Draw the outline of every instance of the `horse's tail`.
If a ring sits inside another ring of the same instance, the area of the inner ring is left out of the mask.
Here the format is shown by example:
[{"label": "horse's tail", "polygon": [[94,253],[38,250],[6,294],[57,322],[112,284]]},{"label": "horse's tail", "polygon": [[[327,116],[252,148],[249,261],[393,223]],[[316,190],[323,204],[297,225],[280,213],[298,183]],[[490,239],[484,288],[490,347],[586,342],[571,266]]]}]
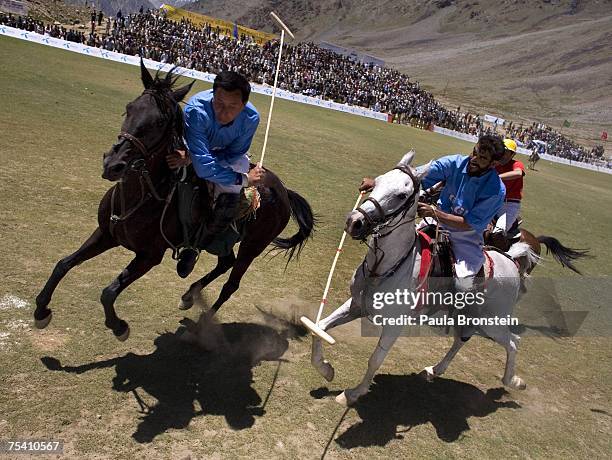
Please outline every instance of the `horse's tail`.
[{"label": "horse's tail", "polygon": [[512,245],[506,253],[511,258],[519,264],[519,271],[524,275],[529,272],[532,268],[540,262],[541,258],[531,247],[528,243],[520,242]]},{"label": "horse's tail", "polygon": [[553,258],[564,267],[566,267],[579,274],[583,274],[572,264],[574,260],[580,259],[585,257],[589,257],[589,249],[574,249],[563,246],[556,238],[549,236],[538,236],[537,240],[546,246],[547,250],[547,254],[552,252]]},{"label": "horse's tail", "polygon": [[292,217],[299,227],[298,232],[288,238],[276,237],[272,242],[273,250],[285,251],[287,256],[287,264],[294,256],[298,257],[306,242],[312,235],[316,223],[316,219],[308,202],[299,194],[289,189],[287,189],[291,213]]}]

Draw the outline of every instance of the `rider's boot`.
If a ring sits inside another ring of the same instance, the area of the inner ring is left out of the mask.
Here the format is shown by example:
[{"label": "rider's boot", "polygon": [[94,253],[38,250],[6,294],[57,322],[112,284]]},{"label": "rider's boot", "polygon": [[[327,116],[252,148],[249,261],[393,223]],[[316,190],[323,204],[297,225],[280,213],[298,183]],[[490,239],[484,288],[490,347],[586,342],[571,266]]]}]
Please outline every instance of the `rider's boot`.
[{"label": "rider's boot", "polygon": [[[197,242],[197,247],[204,249],[211,243],[216,236],[226,230],[237,216],[239,208],[241,197],[240,193],[223,193],[217,197],[213,215],[213,220],[203,228],[203,232]],[[180,277],[185,278],[192,272],[198,259],[199,252],[196,248],[189,247],[181,251],[177,265],[177,272]]]}]

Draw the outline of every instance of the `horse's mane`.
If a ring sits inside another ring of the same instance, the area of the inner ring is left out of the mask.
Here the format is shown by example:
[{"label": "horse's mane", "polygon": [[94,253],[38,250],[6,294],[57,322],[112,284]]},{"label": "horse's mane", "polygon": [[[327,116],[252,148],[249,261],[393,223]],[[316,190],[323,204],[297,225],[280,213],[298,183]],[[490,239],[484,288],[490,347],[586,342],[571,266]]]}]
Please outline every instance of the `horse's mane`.
[{"label": "horse's mane", "polygon": [[159,69],[156,73],[150,90],[161,93],[166,93],[173,90],[177,82],[181,75],[179,74],[175,74],[176,66],[174,66],[165,76],[161,76]]},{"label": "horse's mane", "polygon": [[147,92],[152,95],[163,117],[174,122],[177,134],[182,138],[183,132],[183,126],[182,109],[175,110],[175,104],[178,105],[178,102],[174,100],[172,92],[181,74],[175,74],[176,65],[163,77],[158,69],[152,83]]}]

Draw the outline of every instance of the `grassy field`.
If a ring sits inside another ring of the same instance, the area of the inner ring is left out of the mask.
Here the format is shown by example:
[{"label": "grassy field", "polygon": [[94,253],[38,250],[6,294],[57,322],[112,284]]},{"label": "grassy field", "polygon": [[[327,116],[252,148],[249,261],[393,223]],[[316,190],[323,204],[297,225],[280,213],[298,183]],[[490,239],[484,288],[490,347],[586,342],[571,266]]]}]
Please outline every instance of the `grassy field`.
[{"label": "grassy field", "polygon": [[[494,457],[556,457],[607,458],[610,452],[612,347],[610,337],[581,336],[570,338],[529,337],[522,340],[517,372],[528,384],[526,391],[507,393],[499,386],[506,353],[488,340],[474,339],[463,349],[443,379],[427,385],[416,375],[425,366],[437,363],[451,342],[446,338],[402,338],[389,355],[367,397],[355,408],[347,411],[333,401],[332,395],[360,380],[375,340],[360,338],[358,325],[339,328],[339,343],[326,351],[338,374],[328,386],[310,366],[310,339],[288,339],[292,328],[263,316],[256,307],[277,313],[312,312],[317,307],[334,251],[363,174],[377,175],[393,167],[406,150],[415,147],[419,164],[446,153],[470,151],[471,145],[431,133],[277,100],[265,164],[309,201],[320,219],[319,229],[299,260],[284,271],[283,259],[258,259],[244,278],[239,292],[221,309],[216,333],[225,336],[225,345],[206,353],[178,342],[174,334],[184,314],[175,307],[187,283],[177,278],[171,258],[126,290],[117,301],[117,313],[131,324],[131,339],[120,344],[104,326],[99,294],[132,258],[127,250],[116,249],[80,266],[66,277],[53,298],[54,321],[43,332],[31,328],[32,302],[59,258],[75,250],[95,227],[96,205],[109,184],[100,177],[102,153],[115,141],[125,104],[142,91],[137,68],[0,37],[0,236],[2,240],[0,302],[0,439],[21,438],[64,439],[66,458],[251,458]],[[535,233],[555,235],[567,246],[592,248],[596,257],[580,263],[585,275],[604,279],[589,282],[586,290],[566,293],[560,300],[564,308],[593,310],[588,320],[610,331],[602,312],[609,307],[612,252],[608,246],[612,213],[611,176],[541,161],[537,172],[527,175],[524,225]],[[332,284],[330,306],[346,300],[350,276],[364,254],[364,246],[349,240]],[[566,286],[577,286],[581,280],[549,260],[536,271],[537,276],[567,280]],[[266,119],[269,99],[255,94],[252,100]],[[257,159],[263,142],[263,128],[256,137],[252,149]],[[214,260],[209,256],[199,263],[198,274],[210,268]],[[209,296],[215,298],[223,282],[212,284]],[[193,92],[208,87],[198,82]],[[196,308],[186,314],[197,319]]]}]

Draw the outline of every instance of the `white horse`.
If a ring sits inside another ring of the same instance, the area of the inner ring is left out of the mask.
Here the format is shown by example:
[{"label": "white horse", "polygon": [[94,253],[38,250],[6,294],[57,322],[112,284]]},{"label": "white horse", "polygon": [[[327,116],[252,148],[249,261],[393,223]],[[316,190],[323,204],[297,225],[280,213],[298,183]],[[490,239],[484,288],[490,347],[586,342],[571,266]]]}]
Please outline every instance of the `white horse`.
[{"label": "white horse", "polygon": [[[369,250],[362,264],[356,269],[351,284],[351,298],[318,324],[325,331],[365,316],[371,317],[384,311],[373,308],[373,292],[394,292],[398,289],[416,291],[421,260],[419,240],[416,235],[415,224],[420,180],[427,174],[428,165],[417,171],[410,166],[414,157],[413,150],[404,156],[396,168],[376,178],[375,186],[370,195],[357,210],[350,213],[346,223],[346,232],[356,239],[363,239],[369,234]],[[493,251],[488,254],[494,264],[494,277],[487,281],[486,300],[481,309],[464,314],[481,318],[507,318],[517,301],[521,290],[521,278],[528,266],[519,266],[514,262],[520,258],[525,265],[537,263],[537,257],[525,243],[517,243],[505,254]],[[514,389],[523,389],[527,386],[522,379],[515,374],[515,359],[520,338],[511,332],[508,325],[483,325],[476,327],[461,328],[454,327],[454,343],[444,358],[436,365],[425,368],[428,381],[443,374],[453,358],[470,336],[477,332],[496,341],[506,350],[507,356],[503,384]],[[368,362],[368,369],[362,380],[355,388],[347,389],[336,398],[340,404],[351,405],[368,392],[372,379],[404,327],[384,324],[380,339]],[[334,368],[323,357],[321,338],[313,336],[311,363],[328,382],[334,378]],[[401,313],[417,318],[423,312],[400,305]]]}]

